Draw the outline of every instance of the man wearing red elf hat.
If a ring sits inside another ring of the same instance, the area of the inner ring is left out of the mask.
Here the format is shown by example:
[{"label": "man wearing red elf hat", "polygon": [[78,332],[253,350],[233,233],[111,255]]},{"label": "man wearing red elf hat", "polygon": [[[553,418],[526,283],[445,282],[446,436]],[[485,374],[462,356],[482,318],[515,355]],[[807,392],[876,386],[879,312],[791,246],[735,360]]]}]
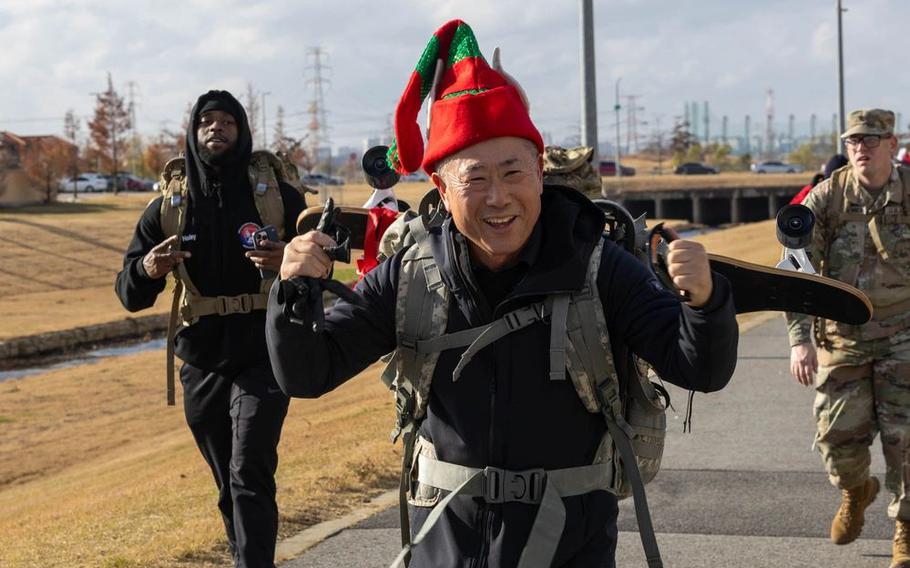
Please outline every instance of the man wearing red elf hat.
[{"label": "man wearing red elf hat", "polygon": [[[455,19],[439,29],[428,44],[399,103],[395,117],[396,143],[389,150],[389,163],[402,173],[422,168],[431,175],[449,215],[441,226],[427,226],[418,218],[407,225],[415,241],[378,266],[355,287],[359,302],[340,301],[325,316],[324,332],[313,331],[310,317],[293,310],[294,286],[273,286],[268,313],[267,334],[273,367],[280,385],[290,396],[315,397],[332,390],[387,353],[395,351],[387,381],[396,394],[398,421],[393,435],[404,434],[403,493],[407,496],[411,536],[399,560],[411,555],[410,566],[613,566],[617,534],[617,503],[610,426],[598,408],[615,402],[601,395],[634,376],[632,354],[647,360],[664,379],[688,389],[710,391],[722,388],[733,374],[738,336],[729,284],[710,270],[703,247],[680,239],[670,244],[669,271],[676,285],[690,294],[687,304],[662,288],[638,261],[603,236],[605,217],[585,196],[565,188],[542,186],[542,138],[530,118],[524,93],[497,63],[488,66],[468,25]],[[332,264],[322,248],[334,245],[327,235],[312,232],[293,240],[286,249],[280,277],[325,278]],[[426,151],[416,118],[424,97],[431,97]]]}]

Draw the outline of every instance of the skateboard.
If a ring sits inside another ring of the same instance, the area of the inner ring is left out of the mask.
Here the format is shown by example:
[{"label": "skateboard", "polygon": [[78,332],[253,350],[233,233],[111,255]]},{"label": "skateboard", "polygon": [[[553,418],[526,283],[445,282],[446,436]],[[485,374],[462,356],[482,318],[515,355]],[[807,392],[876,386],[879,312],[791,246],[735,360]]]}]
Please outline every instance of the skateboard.
[{"label": "skateboard", "polygon": [[803,313],[853,325],[860,325],[870,321],[873,307],[865,294],[853,287],[836,280],[816,275],[759,265],[720,255],[708,254],[711,270],[725,276],[731,285],[736,313],[763,311],[785,311]]},{"label": "skateboard", "polygon": [[[813,274],[787,269],[764,266],[716,254],[708,254],[711,269],[727,278],[731,285],[736,313],[746,313],[760,311],[785,311],[802,313],[853,325],[867,323],[872,317],[872,307],[867,297],[860,290],[836,280]],[[666,243],[654,243],[653,231],[648,230],[643,215],[635,220],[621,205],[605,200],[594,201],[606,214],[608,235],[650,267],[668,290],[673,285],[654,268],[658,254],[651,254],[658,246],[662,246],[665,255]],[[362,250],[369,209],[343,206],[338,208],[336,222],[350,229],[350,248]],[[323,207],[311,207],[301,213],[297,221],[298,235],[315,228],[323,212]],[[438,196],[434,199],[431,191],[421,204],[420,210],[425,216],[439,213]]]}]

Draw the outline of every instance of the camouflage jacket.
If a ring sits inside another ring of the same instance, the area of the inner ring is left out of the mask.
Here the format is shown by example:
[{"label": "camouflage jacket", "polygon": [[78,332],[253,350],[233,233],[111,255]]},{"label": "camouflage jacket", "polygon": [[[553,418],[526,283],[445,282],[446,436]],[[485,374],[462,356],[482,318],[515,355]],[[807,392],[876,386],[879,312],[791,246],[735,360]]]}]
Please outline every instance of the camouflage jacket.
[{"label": "camouflage jacket", "polygon": [[[904,304],[910,305],[910,216],[906,213],[910,207],[910,170],[894,168],[889,181],[878,196],[874,197],[858,183],[851,166],[846,166],[813,189],[803,203],[816,214],[816,223],[809,251],[819,273],[857,287],[868,296],[874,308],[873,321],[861,326],[855,326],[831,322],[824,323],[826,333],[858,340],[874,339],[886,336],[910,324]],[[809,341],[812,336],[812,317],[803,314],[787,313],[790,346]]]}]

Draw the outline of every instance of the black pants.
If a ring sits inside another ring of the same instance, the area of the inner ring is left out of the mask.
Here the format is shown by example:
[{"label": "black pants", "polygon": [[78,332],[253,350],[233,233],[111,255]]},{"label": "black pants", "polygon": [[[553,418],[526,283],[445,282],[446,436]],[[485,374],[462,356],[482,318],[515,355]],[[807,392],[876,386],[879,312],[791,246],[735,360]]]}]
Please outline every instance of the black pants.
[{"label": "black pants", "polygon": [[221,512],[229,544],[237,568],[273,568],[278,522],[275,476],[278,461],[277,447],[289,402],[276,383],[269,364],[267,360],[262,365],[247,369],[233,376],[226,376],[184,364],[180,373],[184,394],[184,406],[186,419],[201,453],[212,470],[219,493],[218,506]]}]

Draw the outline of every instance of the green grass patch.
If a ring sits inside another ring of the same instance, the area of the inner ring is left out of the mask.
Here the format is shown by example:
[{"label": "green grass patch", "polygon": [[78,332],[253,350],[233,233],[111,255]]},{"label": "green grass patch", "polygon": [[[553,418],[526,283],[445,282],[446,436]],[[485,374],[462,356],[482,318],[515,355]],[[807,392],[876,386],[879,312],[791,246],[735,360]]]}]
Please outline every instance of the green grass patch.
[{"label": "green grass patch", "polygon": [[357,276],[355,268],[335,268],[333,275],[333,279],[337,280],[341,282],[347,282],[351,281],[356,280]]},{"label": "green grass patch", "polygon": [[9,423],[13,422],[14,420],[8,416],[0,415],[0,424]]}]

